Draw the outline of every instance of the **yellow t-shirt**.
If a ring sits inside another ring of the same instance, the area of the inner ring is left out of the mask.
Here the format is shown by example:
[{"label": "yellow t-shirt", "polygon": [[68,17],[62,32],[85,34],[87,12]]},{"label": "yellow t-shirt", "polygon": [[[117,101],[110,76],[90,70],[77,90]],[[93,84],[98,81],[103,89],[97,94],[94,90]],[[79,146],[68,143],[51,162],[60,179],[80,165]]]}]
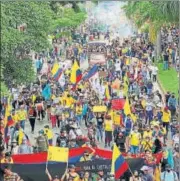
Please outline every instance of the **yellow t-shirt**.
[{"label": "yellow t-shirt", "polygon": [[65,72],[66,75],[70,75],[71,72],[72,71],[67,69]]},{"label": "yellow t-shirt", "polygon": [[143,138],[146,138],[147,136],[151,138],[152,138],[152,131],[146,132],[148,131],[144,131],[143,136]]},{"label": "yellow t-shirt", "polygon": [[105,131],[112,131],[113,129],[113,125],[111,120],[106,120],[104,124],[104,127]]},{"label": "yellow t-shirt", "polygon": [[121,119],[119,114],[116,113],[118,112],[114,112],[113,117],[113,123],[116,125],[120,125],[120,119]]},{"label": "yellow t-shirt", "polygon": [[77,106],[76,109],[76,114],[78,115],[82,114],[82,106]]},{"label": "yellow t-shirt", "polygon": [[167,112],[163,111],[162,120],[164,122],[170,122],[171,116],[171,112],[169,111]]},{"label": "yellow t-shirt", "polygon": [[71,107],[73,103],[73,101],[72,97],[67,97],[66,100],[66,105],[67,107]]},{"label": "yellow t-shirt", "polygon": [[36,95],[33,94],[31,98],[32,98],[32,99],[33,105],[36,99]]},{"label": "yellow t-shirt", "polygon": [[52,101],[53,100],[57,97],[53,94],[52,96],[51,96]]},{"label": "yellow t-shirt", "polygon": [[166,128],[164,128],[161,130],[163,135],[166,135],[166,131],[167,133]]},{"label": "yellow t-shirt", "polygon": [[109,116],[110,114],[111,118],[114,118],[112,117],[116,114],[115,113],[113,110],[109,110],[108,113]]},{"label": "yellow t-shirt", "polygon": [[14,163],[12,158],[9,159],[3,158],[0,160],[0,164],[1,163],[13,164]]},{"label": "yellow t-shirt", "polygon": [[18,121],[18,116],[19,115],[16,114],[12,115],[12,118],[15,123],[19,122]]},{"label": "yellow t-shirt", "polygon": [[141,135],[139,134],[141,133],[136,132],[138,133],[132,132],[134,133],[131,133],[129,137],[130,137],[130,145],[135,146],[139,146],[140,142]]},{"label": "yellow t-shirt", "polygon": [[45,128],[44,131],[48,139],[48,140],[53,139],[53,134],[52,130]]},{"label": "yellow t-shirt", "polygon": [[159,122],[154,120],[153,121],[152,120],[150,124],[153,126],[159,125]]},{"label": "yellow t-shirt", "polygon": [[64,98],[63,97],[59,97],[59,101],[63,106]]},{"label": "yellow t-shirt", "polygon": [[142,147],[144,150],[148,150],[151,151],[152,149],[153,144],[151,140],[147,142],[148,141],[144,140],[141,142]]},{"label": "yellow t-shirt", "polygon": [[17,114],[18,116],[18,121],[26,120],[27,118],[27,111],[25,110],[19,110]]}]

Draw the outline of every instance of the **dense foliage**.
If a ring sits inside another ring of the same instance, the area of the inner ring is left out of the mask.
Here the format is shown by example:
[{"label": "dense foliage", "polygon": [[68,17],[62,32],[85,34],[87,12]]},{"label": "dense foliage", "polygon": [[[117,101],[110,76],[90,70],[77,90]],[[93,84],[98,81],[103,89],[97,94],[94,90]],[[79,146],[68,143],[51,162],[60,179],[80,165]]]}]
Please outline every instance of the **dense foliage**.
[{"label": "dense foliage", "polygon": [[75,27],[79,25],[84,21],[85,17],[85,12],[81,12],[81,11],[74,2],[71,7],[65,7],[63,3],[50,2],[16,1],[14,2],[5,2],[1,3],[1,61],[1,65],[2,75],[5,83],[11,84],[13,82],[17,84],[23,83],[28,83],[33,81],[34,77],[34,70],[31,58],[29,55],[30,51],[39,52],[45,50],[51,46],[48,40],[48,35],[54,32],[59,28],[66,27]]},{"label": "dense foliage", "polygon": [[[170,24],[178,24],[179,20],[179,2],[177,1],[165,1],[161,0],[163,1],[144,1],[128,2],[126,6],[124,6],[125,14],[126,12],[127,17],[133,21],[138,28],[144,27],[142,28],[145,30],[147,30],[149,26],[149,29],[150,33],[154,36],[155,32],[160,29],[160,27]],[[151,38],[153,42],[155,37],[153,37],[151,37]]]}]

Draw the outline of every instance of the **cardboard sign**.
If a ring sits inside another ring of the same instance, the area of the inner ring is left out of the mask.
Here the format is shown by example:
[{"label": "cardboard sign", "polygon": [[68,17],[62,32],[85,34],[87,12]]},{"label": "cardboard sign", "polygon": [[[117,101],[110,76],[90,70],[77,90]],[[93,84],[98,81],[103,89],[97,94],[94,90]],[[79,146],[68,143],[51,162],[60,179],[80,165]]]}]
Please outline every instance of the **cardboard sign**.
[{"label": "cardboard sign", "polygon": [[106,59],[104,54],[91,54],[90,57],[90,63],[91,65],[98,64],[105,64],[106,63]]},{"label": "cardboard sign", "polygon": [[93,112],[106,112],[107,111],[107,107],[105,106],[94,106],[93,108]]},{"label": "cardboard sign", "polygon": [[107,75],[108,74],[104,71],[99,71],[99,77],[105,78]]}]

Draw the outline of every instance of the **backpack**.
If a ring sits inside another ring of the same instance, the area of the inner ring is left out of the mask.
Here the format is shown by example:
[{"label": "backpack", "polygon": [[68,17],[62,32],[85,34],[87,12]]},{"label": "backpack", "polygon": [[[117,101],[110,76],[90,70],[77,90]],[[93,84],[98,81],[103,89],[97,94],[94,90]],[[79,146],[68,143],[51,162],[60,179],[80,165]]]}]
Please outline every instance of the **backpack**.
[{"label": "backpack", "polygon": [[[167,172],[165,171],[163,179],[163,181],[165,181],[166,175]],[[172,171],[173,173],[174,181],[175,181],[176,176],[174,171]]]},{"label": "backpack", "polygon": [[37,110],[40,111],[42,111],[42,104],[38,104],[37,106]]},{"label": "backpack", "polygon": [[34,109],[32,108],[29,109],[29,114],[30,116],[34,116]]}]

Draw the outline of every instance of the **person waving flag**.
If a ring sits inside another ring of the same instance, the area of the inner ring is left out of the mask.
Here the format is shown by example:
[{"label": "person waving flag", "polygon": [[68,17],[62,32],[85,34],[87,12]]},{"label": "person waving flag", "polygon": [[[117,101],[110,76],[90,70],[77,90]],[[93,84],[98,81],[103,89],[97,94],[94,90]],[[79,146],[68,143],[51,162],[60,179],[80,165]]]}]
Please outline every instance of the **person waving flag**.
[{"label": "person waving flag", "polygon": [[128,169],[129,167],[127,163],[119,150],[119,149],[115,143],[114,143],[112,156],[112,160],[111,173],[114,175],[115,179],[119,179]]},{"label": "person waving flag", "polygon": [[75,61],[72,67],[71,72],[70,80],[72,84],[77,84],[82,78],[82,73],[77,62],[78,61]]}]

